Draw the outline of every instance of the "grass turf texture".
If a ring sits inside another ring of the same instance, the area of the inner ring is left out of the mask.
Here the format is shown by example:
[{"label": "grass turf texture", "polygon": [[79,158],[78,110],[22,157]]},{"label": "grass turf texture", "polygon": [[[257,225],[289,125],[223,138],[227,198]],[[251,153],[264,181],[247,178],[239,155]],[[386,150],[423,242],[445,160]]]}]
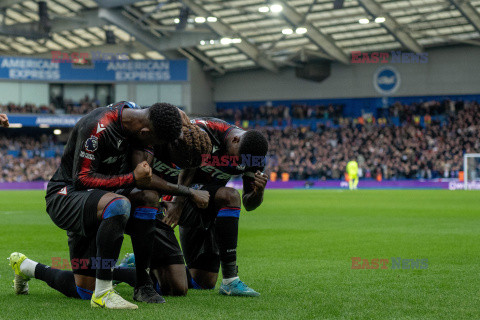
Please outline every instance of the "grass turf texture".
[{"label": "grass turf texture", "polygon": [[[65,232],[55,227],[45,212],[44,193],[37,191],[0,191],[0,257],[4,259],[0,266],[0,319],[121,319],[126,317],[144,319],[206,319],[229,318],[235,319],[284,318],[304,319],[321,318],[371,319],[398,318],[438,319],[442,318],[469,319],[480,319],[480,266],[478,259],[480,248],[480,193],[459,191],[374,191],[268,190],[263,206],[254,212],[242,212],[238,253],[241,279],[263,295],[259,298],[240,298],[219,296],[217,289],[213,291],[190,290],[187,297],[168,298],[165,305],[139,304],[139,309],[134,311],[99,310],[90,308],[89,302],[66,298],[39,280],[31,280],[29,296],[15,296],[11,287],[13,275],[6,259],[12,251],[20,251],[35,260],[51,264],[51,257],[68,258],[68,252]],[[428,258],[428,270],[352,270],[351,257],[374,258]],[[132,289],[124,283],[116,288],[123,296],[131,300]],[[130,239],[126,236],[121,253],[132,252]]]}]

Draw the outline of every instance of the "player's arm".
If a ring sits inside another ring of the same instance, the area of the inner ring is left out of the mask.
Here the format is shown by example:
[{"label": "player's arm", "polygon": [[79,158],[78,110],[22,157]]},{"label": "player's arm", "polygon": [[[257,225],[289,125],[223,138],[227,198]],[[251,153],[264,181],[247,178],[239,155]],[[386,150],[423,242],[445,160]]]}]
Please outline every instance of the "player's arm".
[{"label": "player's arm", "polygon": [[[176,227],[180,218],[185,202],[187,198],[184,196],[176,196],[173,202],[166,204],[166,210],[165,215],[162,221],[166,224],[174,228]],[[196,169],[194,168],[192,169],[184,169],[180,172],[178,180],[178,185],[188,186],[192,184]]]},{"label": "player's arm", "polygon": [[8,118],[6,114],[0,114],[0,125],[1,127],[5,127],[5,128],[9,127],[9,123]]},{"label": "player's arm", "polygon": [[[157,175],[153,174],[149,183],[143,186],[143,189],[157,190],[161,194],[166,195],[183,196],[187,198],[191,198],[200,208],[204,208],[208,206],[209,197],[209,193],[205,191],[199,190],[195,190],[179,183],[180,184],[173,184],[168,182]],[[132,159],[134,166],[138,165],[141,161],[146,161],[151,164],[153,159],[153,155],[150,155],[147,151],[137,150],[133,152]]]},{"label": "player's arm", "polygon": [[244,174],[243,179],[243,191],[242,200],[244,207],[247,211],[251,211],[255,209],[260,206],[263,201],[263,196],[266,185],[268,180],[266,175],[257,170],[255,174],[251,173]]},{"label": "player's arm", "polygon": [[[77,143],[77,149],[75,153],[74,166],[74,184],[77,189],[94,189],[113,190],[135,186],[141,187],[150,183],[152,172],[151,168],[145,160],[136,166],[135,170],[127,174],[117,175],[105,175],[98,172],[101,162],[107,155],[101,151],[105,149],[105,140],[102,136],[98,137],[90,137],[86,139],[79,136]],[[87,147],[87,140],[92,139],[90,147]],[[96,147],[92,142],[97,138]]]}]

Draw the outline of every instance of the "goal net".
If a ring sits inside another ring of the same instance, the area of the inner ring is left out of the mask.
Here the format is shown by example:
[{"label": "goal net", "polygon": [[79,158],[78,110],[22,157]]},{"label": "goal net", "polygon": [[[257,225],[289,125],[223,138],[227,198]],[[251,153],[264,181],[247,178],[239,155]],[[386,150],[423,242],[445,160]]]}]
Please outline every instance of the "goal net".
[{"label": "goal net", "polygon": [[480,189],[480,153],[475,154],[464,154],[464,190]]}]

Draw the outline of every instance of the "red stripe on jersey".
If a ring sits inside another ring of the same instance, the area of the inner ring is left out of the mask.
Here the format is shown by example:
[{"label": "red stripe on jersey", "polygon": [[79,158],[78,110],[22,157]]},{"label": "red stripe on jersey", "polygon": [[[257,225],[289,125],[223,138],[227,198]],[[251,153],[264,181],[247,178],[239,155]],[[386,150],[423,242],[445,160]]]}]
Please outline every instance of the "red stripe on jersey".
[{"label": "red stripe on jersey", "polygon": [[[81,159],[80,169],[78,175],[78,179],[82,186],[86,188],[113,188],[125,186],[134,184],[135,180],[132,172],[131,173],[119,176],[115,176],[115,178],[104,178],[96,177],[92,176],[92,160],[85,158]],[[103,133],[110,124],[116,121],[119,117],[117,112],[113,112],[109,111],[99,120],[97,124],[91,132],[91,136],[95,136],[100,138]],[[101,123],[105,129],[105,130],[98,131],[98,129]]]},{"label": "red stripe on jersey", "polygon": [[171,195],[167,195],[162,197],[162,201],[171,201],[173,200],[173,196]]}]

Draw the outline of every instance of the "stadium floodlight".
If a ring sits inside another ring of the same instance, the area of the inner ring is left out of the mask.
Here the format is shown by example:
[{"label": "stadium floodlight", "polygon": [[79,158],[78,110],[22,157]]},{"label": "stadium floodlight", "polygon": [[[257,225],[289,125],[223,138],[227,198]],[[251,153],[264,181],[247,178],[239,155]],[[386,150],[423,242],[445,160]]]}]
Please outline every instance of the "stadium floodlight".
[{"label": "stadium floodlight", "polygon": [[195,22],[198,23],[205,23],[206,19],[205,17],[197,16],[199,17],[195,17]]},{"label": "stadium floodlight", "polygon": [[180,23],[180,19],[179,18],[175,18],[174,21],[175,25],[176,24]]},{"label": "stadium floodlight", "polygon": [[469,153],[464,155],[464,190],[475,189],[480,189],[480,153]]},{"label": "stadium floodlight", "polygon": [[363,19],[359,19],[359,23],[362,24],[368,24],[369,23],[369,19],[365,18],[361,18]]},{"label": "stadium floodlight", "polygon": [[262,13],[266,13],[270,11],[270,8],[267,6],[261,6],[263,7],[259,7],[258,11]]},{"label": "stadium floodlight", "polygon": [[286,35],[290,35],[293,34],[293,30],[289,28],[286,28],[282,30],[282,34]]},{"label": "stadium floodlight", "polygon": [[279,4],[272,4],[270,7],[270,11],[273,13],[278,13],[282,11],[283,10],[283,6]]},{"label": "stadium floodlight", "polygon": [[303,27],[299,27],[294,31],[298,34],[303,34],[307,33],[307,28]]},{"label": "stadium floodlight", "polygon": [[207,17],[207,21],[210,22],[217,22],[218,18],[217,20],[217,17],[209,16],[211,17]]},{"label": "stadium floodlight", "polygon": [[386,18],[385,20],[385,17],[379,17],[375,18],[375,23],[381,23],[385,22]]},{"label": "stadium floodlight", "polygon": [[220,41],[221,44],[223,45],[227,45],[232,43],[232,39],[228,38],[222,38]]},{"label": "stadium floodlight", "polygon": [[60,129],[56,129],[53,131],[54,135],[58,135],[62,134],[62,131]]}]

